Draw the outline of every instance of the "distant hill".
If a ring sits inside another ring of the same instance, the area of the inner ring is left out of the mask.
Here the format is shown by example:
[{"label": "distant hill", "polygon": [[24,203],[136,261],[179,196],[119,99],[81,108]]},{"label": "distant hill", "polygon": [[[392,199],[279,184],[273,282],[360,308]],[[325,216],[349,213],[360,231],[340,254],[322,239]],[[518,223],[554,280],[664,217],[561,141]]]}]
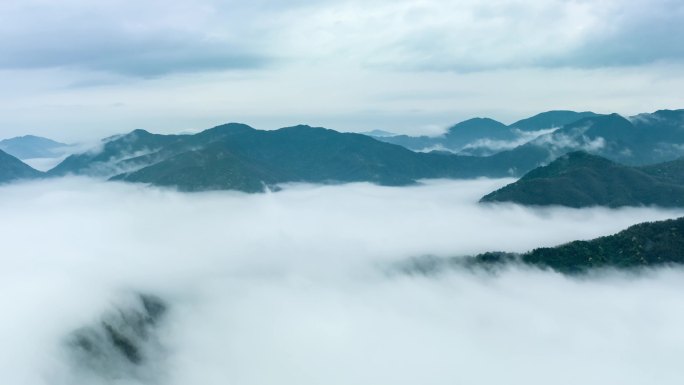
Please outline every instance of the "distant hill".
[{"label": "distant hill", "polygon": [[589,117],[599,116],[592,112],[579,112],[564,110],[555,110],[553,111],[543,112],[532,117],[520,120],[510,125],[510,127],[526,131],[537,131],[552,128],[559,128],[563,126],[580,120]]},{"label": "distant hill", "polygon": [[5,183],[21,179],[31,179],[39,177],[43,174],[22,162],[14,156],[10,155],[5,152],[0,150],[0,183]]},{"label": "distant hill", "polygon": [[572,207],[605,206],[611,207],[653,205],[665,207],[684,207],[684,159],[666,163],[644,167],[633,167],[621,165],[604,158],[582,152],[573,152],[562,156],[548,165],[534,169],[517,181],[483,197],[481,202],[513,202],[528,205],[560,205]]},{"label": "distant hill", "polygon": [[644,164],[672,160],[682,156],[682,151],[684,148],[684,109],[678,110],[660,110],[650,114],[642,114],[628,118],[638,132],[631,150],[636,154],[637,162],[627,162],[633,164]]},{"label": "distant hill", "polygon": [[47,138],[30,135],[24,136],[5,139],[0,141],[0,150],[20,159],[47,158],[53,158],[62,156],[69,145],[52,140]]},{"label": "distant hill", "polygon": [[591,112],[562,111],[545,112],[526,119],[521,120],[509,126],[489,118],[473,118],[451,126],[444,135],[434,137],[422,136],[415,137],[404,135],[398,135],[390,137],[377,136],[379,139],[390,143],[401,145],[416,151],[421,151],[433,149],[438,149],[470,155],[486,156],[507,150],[534,138],[534,132],[560,127],[587,117],[598,116]]},{"label": "distant hill", "polygon": [[476,141],[484,139],[503,141],[507,141],[515,139],[516,135],[504,124],[489,118],[473,118],[457,124],[451,127],[444,136],[445,141],[444,146],[450,148],[461,148]]},{"label": "distant hill", "polygon": [[516,134],[505,125],[497,121],[487,118],[474,118],[459,123],[449,128],[445,134],[440,136],[432,137],[425,136],[415,137],[404,135],[400,135],[389,137],[379,137],[380,140],[390,143],[401,145],[410,149],[419,151],[424,150],[435,149],[448,150],[453,152],[457,152],[461,150],[467,145],[481,140],[500,141],[508,141],[516,138]]},{"label": "distant hill", "polygon": [[406,185],[415,183],[418,178],[455,177],[467,172],[459,161],[459,157],[448,155],[415,153],[402,147],[380,142],[362,134],[342,133],[331,130],[306,126],[295,126],[272,131],[244,130],[213,141],[203,147],[181,152],[162,161],[135,171],[121,174],[112,179],[117,180],[148,183],[165,186],[175,186],[186,191],[229,189],[256,192],[280,183],[293,182],[336,183],[365,181],[385,185]]},{"label": "distant hill", "polygon": [[616,114],[590,116],[566,125],[551,133],[546,134],[532,140],[527,144],[544,148],[552,159],[569,152],[580,150],[605,157],[614,161],[630,165],[643,165],[669,161],[684,156],[684,109],[675,111],[658,111],[652,114],[643,114],[628,119]]},{"label": "distant hill", "polygon": [[137,129],[127,134],[107,138],[103,140],[100,147],[83,153],[71,155],[54,168],[48,171],[49,176],[59,176],[70,174],[109,177],[126,172],[130,172],[159,162],[186,151],[201,149],[216,141],[246,132],[257,131],[247,125],[236,123],[231,123],[218,126],[195,134],[169,135],[154,134],[142,129]]},{"label": "distant hill", "polygon": [[532,141],[531,144],[537,145],[546,148],[554,158],[568,152],[581,150],[606,157],[612,160],[630,164],[639,164],[650,160],[643,160],[641,155],[645,152],[651,152],[651,147],[637,139],[641,136],[639,130],[632,125],[630,121],[617,114],[588,117],[566,125],[550,134],[544,135]]},{"label": "distant hill", "polygon": [[[548,162],[566,153],[580,150],[605,157],[614,161],[631,165],[643,165],[669,161],[684,156],[684,110],[661,110],[651,114],[641,114],[627,119],[617,114],[599,115],[590,112],[550,111],[522,120],[504,128],[485,119],[474,119],[490,126],[478,126],[472,129],[458,130],[456,124],[447,134],[437,137],[409,137],[404,135],[378,139],[397,144],[415,150],[446,150],[462,155],[486,156],[509,151],[508,157],[513,161],[512,168],[519,168],[514,153],[528,159],[532,155],[525,152],[537,153],[544,152],[548,155],[538,161],[542,163]],[[539,127],[558,128],[546,133]]]}]

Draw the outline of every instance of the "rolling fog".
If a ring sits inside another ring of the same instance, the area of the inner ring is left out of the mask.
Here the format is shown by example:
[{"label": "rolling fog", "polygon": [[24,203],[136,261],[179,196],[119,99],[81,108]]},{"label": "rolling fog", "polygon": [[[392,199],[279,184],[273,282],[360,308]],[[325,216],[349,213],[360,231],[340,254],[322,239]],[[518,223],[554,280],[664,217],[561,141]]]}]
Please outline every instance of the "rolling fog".
[{"label": "rolling fog", "polygon": [[[393,264],[420,255],[457,256],[496,250],[521,252],[534,248],[611,234],[639,222],[679,217],[684,212],[651,208],[607,209],[534,209],[511,205],[478,206],[477,199],[512,180],[430,181],[421,186],[397,188],[358,184],[339,186],[288,185],[282,192],[253,195],[231,192],[186,194],[143,186],[70,178],[0,187],[0,231],[2,242],[0,278],[0,382],[4,384],[251,384],[452,384],[682,384],[681,358],[684,354],[684,269],[660,269],[638,275],[606,271],[589,277],[573,278],[531,268],[511,267],[495,275],[455,270],[431,277],[391,273]],[[154,345],[135,372],[115,368],[104,374],[74,358],[68,340],[74,332],[135,305],[138,293],[158,296],[169,309],[154,331]]]}]

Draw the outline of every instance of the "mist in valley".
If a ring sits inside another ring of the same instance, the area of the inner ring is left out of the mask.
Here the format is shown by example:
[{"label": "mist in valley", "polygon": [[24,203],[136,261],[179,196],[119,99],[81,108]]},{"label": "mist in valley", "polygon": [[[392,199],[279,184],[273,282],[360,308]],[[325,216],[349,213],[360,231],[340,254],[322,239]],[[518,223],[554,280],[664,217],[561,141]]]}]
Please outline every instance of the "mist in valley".
[{"label": "mist in valley", "polygon": [[526,266],[510,266],[495,272],[453,269],[434,276],[402,273],[394,267],[414,256],[456,257],[496,250],[518,252],[616,233],[632,224],[681,216],[683,211],[648,208],[604,209],[530,208],[514,205],[478,205],[478,198],[512,180],[428,181],[413,187],[382,187],[364,183],[335,186],[291,185],[276,193],[248,194],[233,192],[185,193],[133,184],[110,183],[84,178],[62,178],[0,187],[0,230],[3,235],[0,276],[0,305],[3,309],[0,357],[1,382],[11,384],[448,384],[460,383],[591,384],[679,384],[682,377],[678,358],[684,353],[681,325],[684,320],[684,269],[670,268],[633,272],[601,271],[577,278]]}]

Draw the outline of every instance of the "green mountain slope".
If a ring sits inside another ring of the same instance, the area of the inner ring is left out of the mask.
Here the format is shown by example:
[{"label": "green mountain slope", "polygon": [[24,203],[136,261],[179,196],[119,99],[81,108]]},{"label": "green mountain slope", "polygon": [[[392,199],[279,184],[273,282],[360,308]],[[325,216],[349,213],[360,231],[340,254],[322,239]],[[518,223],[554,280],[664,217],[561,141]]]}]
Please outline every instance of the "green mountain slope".
[{"label": "green mountain slope", "polygon": [[68,174],[98,176],[108,177],[135,170],[154,164],[184,152],[204,147],[218,140],[248,131],[256,131],[252,128],[242,124],[232,123],[215,127],[194,135],[165,135],[155,134],[139,129],[124,135],[117,136],[103,140],[101,147],[84,153],[71,155],[53,169],[48,171],[49,176],[60,176]]},{"label": "green mountain slope", "polygon": [[604,158],[582,152],[574,152],[562,156],[548,165],[532,170],[516,182],[506,186],[483,197],[480,202],[513,202],[528,205],[560,205],[572,207],[605,206],[611,207],[653,205],[665,207],[684,207],[684,161],[680,160],[663,164],[644,167],[631,167],[618,164]]},{"label": "green mountain slope", "polygon": [[476,264],[484,265],[515,260],[532,265],[551,268],[557,271],[565,273],[576,273],[585,272],[594,268],[631,268],[660,266],[667,264],[684,264],[684,217],[679,219],[644,223],[633,226],[614,235],[603,237],[588,241],[576,241],[560,246],[549,248],[539,248],[527,253],[518,255],[506,253],[488,253],[476,256],[473,260]]},{"label": "green mountain slope", "polygon": [[5,183],[21,179],[31,179],[40,177],[44,174],[32,168],[19,160],[19,159],[0,150],[0,183]]},{"label": "green mountain slope", "polygon": [[157,164],[114,177],[118,180],[174,186],[191,191],[213,189],[236,189],[250,192],[261,191],[263,187],[288,182],[305,182],[328,183],[367,181],[385,185],[404,185],[414,183],[417,178],[438,177],[447,177],[458,174],[458,164],[452,160],[453,156],[421,154],[410,151],[402,147],[380,142],[364,135],[343,133],[325,129],[305,126],[296,126],[273,131],[249,131],[216,141],[204,148],[179,154]]}]

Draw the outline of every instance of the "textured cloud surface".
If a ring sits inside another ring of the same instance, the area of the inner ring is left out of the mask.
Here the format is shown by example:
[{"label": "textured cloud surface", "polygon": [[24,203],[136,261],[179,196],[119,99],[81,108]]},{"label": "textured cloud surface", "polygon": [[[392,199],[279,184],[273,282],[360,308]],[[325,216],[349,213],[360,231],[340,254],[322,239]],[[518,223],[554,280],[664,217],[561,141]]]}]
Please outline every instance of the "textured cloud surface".
[{"label": "textured cloud surface", "polygon": [[[348,384],[352,383],[385,384],[521,383],[530,384],[681,383],[678,358],[684,351],[681,335],[684,271],[660,270],[637,276],[614,273],[574,280],[549,272],[513,268],[495,276],[454,271],[436,278],[387,274],[389,264],[419,255],[455,256],[490,250],[518,251],[613,233],[637,222],[676,217],[683,213],[648,208],[612,210],[528,209],[513,205],[477,206],[478,197],[510,180],[435,182],[406,189],[357,184],[342,186],[291,186],[279,193],[255,195],[228,192],[191,194],[82,179],[67,179],[0,187],[0,232],[3,236],[0,276],[0,304],[4,315],[0,323],[0,374],[3,383],[40,384],[154,383],[175,384]],[[66,341],[71,332],[90,325],[129,301],[131,293],[157,294],[170,309],[159,330],[161,358],[145,364],[145,377],[109,379],[85,372],[71,361]]]}]

